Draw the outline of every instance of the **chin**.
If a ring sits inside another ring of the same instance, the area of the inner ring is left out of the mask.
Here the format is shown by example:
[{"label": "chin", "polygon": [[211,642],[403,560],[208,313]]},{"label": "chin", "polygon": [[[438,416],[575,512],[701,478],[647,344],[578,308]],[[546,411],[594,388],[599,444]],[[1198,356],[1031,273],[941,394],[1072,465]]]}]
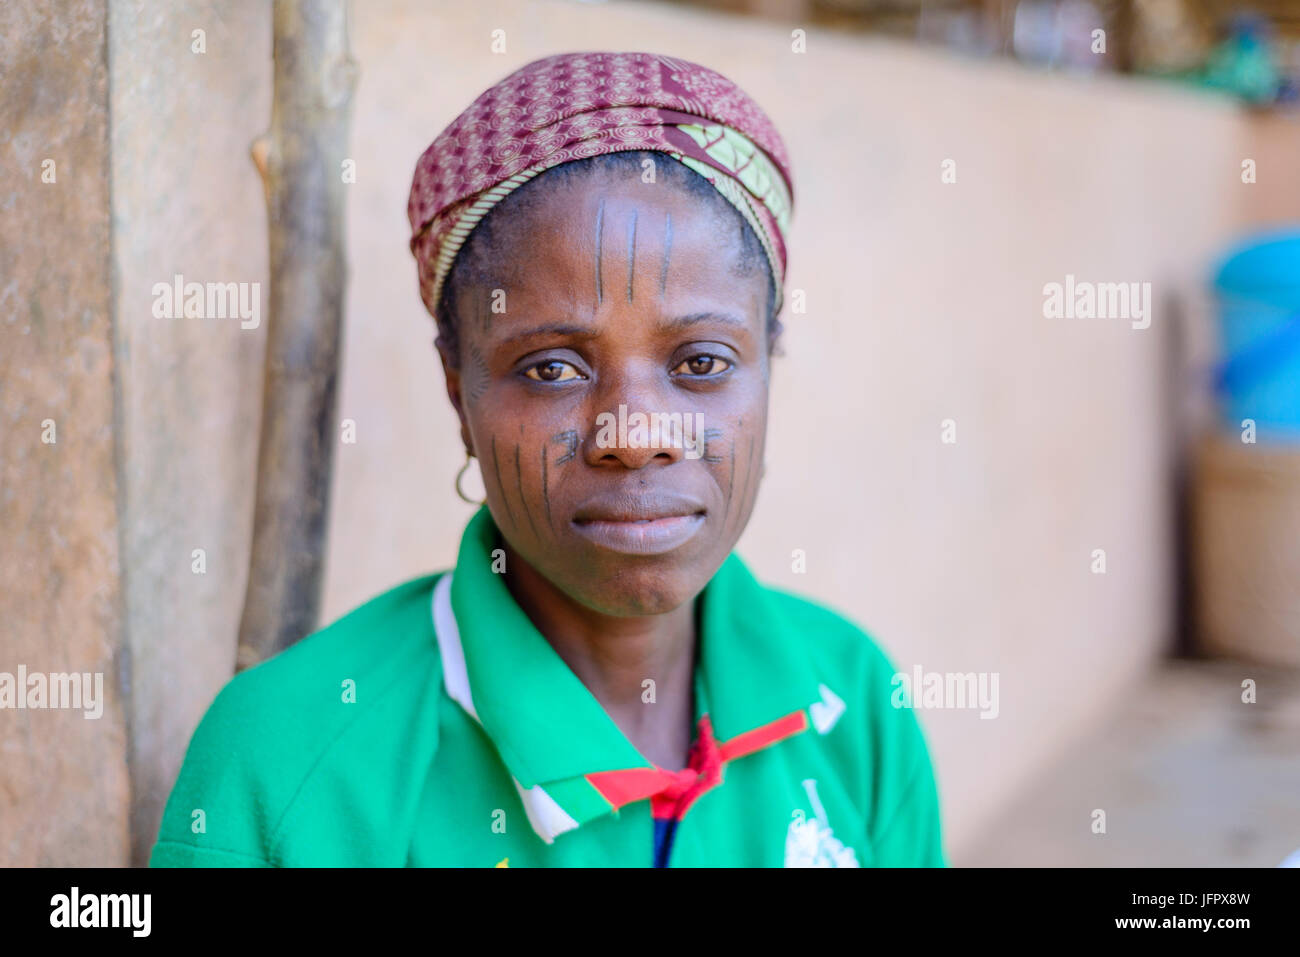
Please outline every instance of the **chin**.
[{"label": "chin", "polygon": [[697,562],[685,566],[664,555],[651,562],[619,556],[614,560],[583,568],[580,579],[568,590],[571,597],[597,612],[616,617],[627,617],[666,614],[693,600],[704,589],[716,568],[702,566]]}]

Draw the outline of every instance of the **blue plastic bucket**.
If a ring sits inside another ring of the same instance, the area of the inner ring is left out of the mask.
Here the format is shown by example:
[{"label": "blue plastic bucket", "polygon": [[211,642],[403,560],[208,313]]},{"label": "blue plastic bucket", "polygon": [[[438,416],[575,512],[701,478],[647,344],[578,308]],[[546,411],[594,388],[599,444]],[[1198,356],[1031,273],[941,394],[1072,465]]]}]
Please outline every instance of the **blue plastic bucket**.
[{"label": "blue plastic bucket", "polygon": [[1258,439],[1300,443],[1300,230],[1257,236],[1234,249],[1219,265],[1214,278],[1224,356],[1215,376],[1225,428],[1240,433],[1244,419],[1254,420]]}]

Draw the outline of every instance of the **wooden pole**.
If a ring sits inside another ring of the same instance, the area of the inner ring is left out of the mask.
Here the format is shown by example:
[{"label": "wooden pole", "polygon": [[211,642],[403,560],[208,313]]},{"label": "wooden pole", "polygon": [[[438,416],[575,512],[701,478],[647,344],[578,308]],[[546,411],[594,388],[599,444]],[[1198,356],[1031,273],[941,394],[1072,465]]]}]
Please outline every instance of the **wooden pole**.
[{"label": "wooden pole", "polygon": [[274,88],[270,131],[253,145],[253,157],[263,175],[268,205],[270,291],[268,332],[252,552],[238,647],[236,669],[243,670],[286,647],[316,628],[319,609],[333,449],[338,435],[334,412],[346,278],[343,175],[356,66],[347,53],[347,0],[274,0]]}]

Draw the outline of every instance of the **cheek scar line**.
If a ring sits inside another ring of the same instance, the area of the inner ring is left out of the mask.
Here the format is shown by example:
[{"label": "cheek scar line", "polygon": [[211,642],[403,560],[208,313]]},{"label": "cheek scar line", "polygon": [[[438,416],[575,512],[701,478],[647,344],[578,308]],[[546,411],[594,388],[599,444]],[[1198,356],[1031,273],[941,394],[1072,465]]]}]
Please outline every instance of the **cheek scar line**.
[{"label": "cheek scar line", "polygon": [[736,478],[736,439],[732,438],[732,443],[731,466],[727,472],[727,511],[723,516],[723,528],[727,528],[727,521],[731,518],[732,496],[732,485]]},{"label": "cheek scar line", "polygon": [[468,347],[472,378],[468,392],[471,399],[477,402],[486,393],[488,386],[489,371],[481,351],[476,343],[471,341]]},{"label": "cheek scar line", "polygon": [[531,511],[528,506],[528,503],[523,491],[522,486],[521,468],[520,459],[521,452],[519,444],[516,444],[516,475],[518,492],[531,528],[535,538],[539,538],[536,527],[531,516]]},{"label": "cheek scar line", "polygon": [[[751,497],[751,484],[757,485],[755,481],[756,477],[754,466],[756,449],[757,449],[757,439],[753,439],[750,444],[749,458],[747,464],[747,472],[744,493],[742,503],[748,502],[751,509],[753,504]],[[754,490],[756,493],[756,486]]]},{"label": "cheek scar line", "polygon": [[542,487],[544,503],[548,525],[554,536],[554,527],[549,499],[548,476],[548,458],[546,445],[544,444],[541,449],[542,475],[543,480]]},{"label": "cheek scar line", "polygon": [[578,439],[576,430],[567,430],[552,437],[552,441],[563,441],[566,445],[566,453],[556,460],[555,466],[561,465],[570,461],[575,458],[578,444]]},{"label": "cheek scar line", "polygon": [[502,500],[506,507],[509,519],[512,526],[517,524],[513,516],[513,512],[510,506],[501,478],[499,466],[499,462],[496,449],[496,440],[495,435],[492,435],[491,449],[495,474],[498,487],[501,488]]},{"label": "cheek scar line", "polygon": [[716,455],[711,452],[712,440],[719,439],[723,436],[723,430],[715,428],[707,428],[703,434],[703,440],[704,446],[702,458],[705,463],[716,464],[722,461],[722,458]]},{"label": "cheek scar line", "polygon": [[[563,441],[566,446],[566,452],[554,463],[557,467],[575,458],[577,446],[577,430],[567,430],[552,436],[551,441],[556,442]],[[543,493],[548,525],[553,535],[555,534],[552,512],[549,499],[548,462],[548,447],[544,444],[541,452],[543,475]]]},{"label": "cheek scar line", "polygon": [[[745,482],[738,508],[735,514],[738,526],[745,509],[745,504],[748,499],[754,454],[756,450],[757,441],[751,438],[747,462],[749,471],[745,477]],[[735,459],[733,452],[733,473],[734,475]]]}]

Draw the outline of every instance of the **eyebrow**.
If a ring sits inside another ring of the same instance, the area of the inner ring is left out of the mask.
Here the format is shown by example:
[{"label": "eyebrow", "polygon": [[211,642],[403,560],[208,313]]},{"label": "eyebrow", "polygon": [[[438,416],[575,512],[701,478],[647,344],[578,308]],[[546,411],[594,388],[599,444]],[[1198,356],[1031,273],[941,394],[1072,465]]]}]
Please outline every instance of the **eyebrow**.
[{"label": "eyebrow", "polygon": [[[516,333],[502,340],[502,345],[512,345],[516,343],[546,336],[568,337],[583,340],[588,340],[599,337],[600,331],[587,326],[561,323],[553,323],[536,326]],[[712,311],[704,311],[671,319],[662,325],[665,329],[676,331],[707,322],[713,322],[747,332],[750,325],[735,314]]]},{"label": "eyebrow", "polygon": [[703,322],[713,322],[747,331],[750,325],[735,314],[712,311],[705,311],[676,318],[666,324],[668,328],[676,330],[686,328]]},{"label": "eyebrow", "polygon": [[549,335],[571,337],[582,339],[590,339],[599,336],[599,331],[586,326],[558,323],[554,323],[533,327],[510,336],[503,340],[502,345],[510,345],[518,342]]}]

